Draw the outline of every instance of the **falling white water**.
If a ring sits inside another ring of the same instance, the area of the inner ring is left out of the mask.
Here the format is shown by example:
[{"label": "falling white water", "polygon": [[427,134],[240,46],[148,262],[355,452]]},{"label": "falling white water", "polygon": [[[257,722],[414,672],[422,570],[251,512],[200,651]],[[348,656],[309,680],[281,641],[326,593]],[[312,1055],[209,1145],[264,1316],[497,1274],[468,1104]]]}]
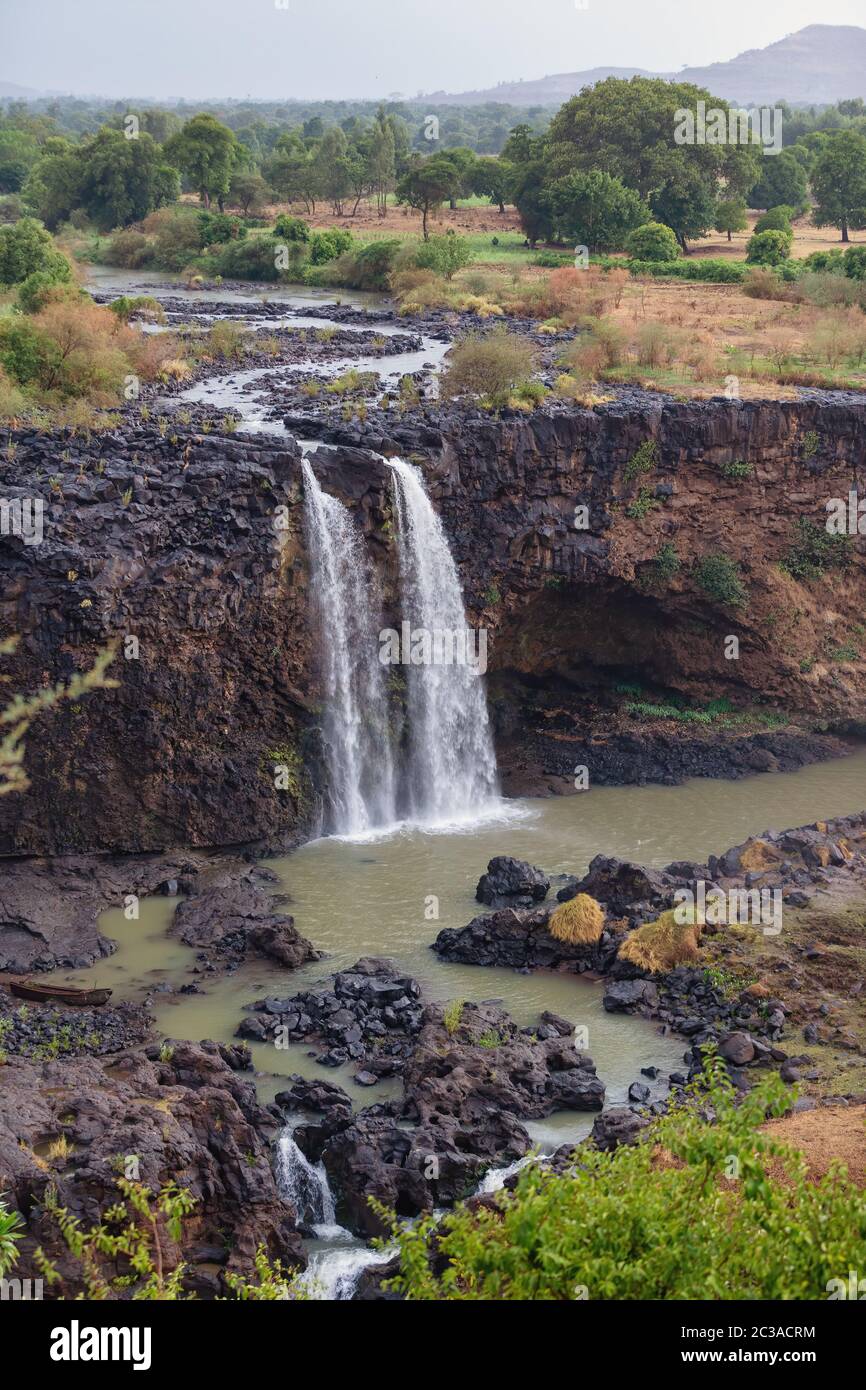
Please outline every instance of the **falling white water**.
[{"label": "falling white water", "polygon": [[278,1188],[283,1198],[292,1205],[300,1222],[315,1233],[316,1240],[311,1244],[308,1268],[300,1278],[301,1287],[315,1300],[351,1300],[362,1272],[371,1266],[388,1263],[394,1250],[380,1251],[369,1247],[336,1221],[335,1202],[323,1163],[311,1164],[294,1140],[293,1129],[303,1118],[299,1116],[283,1130],[278,1141],[275,1166]]},{"label": "falling white water", "polygon": [[299,1221],[318,1230],[330,1230],[336,1227],[335,1205],[323,1164],[312,1165],[302,1152],[294,1140],[291,1127],[287,1127],[281,1134],[277,1149],[276,1174],[278,1186],[282,1196],[294,1207]]},{"label": "falling white water", "polygon": [[319,612],[325,705],[323,719],[324,754],[329,776],[333,831],[353,837],[395,821],[395,788],[384,669],[379,661],[379,632],[381,627],[375,582],[361,535],[346,506],[322,490],[309,464],[304,460],[305,503],[315,598]]},{"label": "falling white water", "polygon": [[[484,677],[470,663],[430,664],[406,666],[409,734],[407,796],[411,818],[424,823],[446,823],[472,820],[489,809],[497,796],[496,763],[487,710]],[[403,460],[390,460],[394,480],[401,587],[402,621],[432,634],[442,632],[464,637],[468,630],[459,577],[440,518],[430,502],[417,469]]]}]

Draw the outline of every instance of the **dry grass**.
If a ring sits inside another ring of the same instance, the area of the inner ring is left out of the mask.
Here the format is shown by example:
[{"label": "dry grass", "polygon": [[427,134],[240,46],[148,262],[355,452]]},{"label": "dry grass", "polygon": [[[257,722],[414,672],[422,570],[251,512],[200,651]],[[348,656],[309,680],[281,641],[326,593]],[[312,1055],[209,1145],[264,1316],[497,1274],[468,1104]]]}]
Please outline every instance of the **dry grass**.
[{"label": "dry grass", "polygon": [[604,912],[599,903],[588,894],[582,893],[560,905],[553,913],[549,921],[548,928],[551,935],[557,940],[572,944],[590,944],[599,940],[604,926]]},{"label": "dry grass", "polygon": [[694,921],[677,922],[674,908],[660,914],[658,919],[644,924],[631,933],[619,949],[619,958],[654,974],[666,972],[684,964],[694,963],[699,957],[700,922]]}]

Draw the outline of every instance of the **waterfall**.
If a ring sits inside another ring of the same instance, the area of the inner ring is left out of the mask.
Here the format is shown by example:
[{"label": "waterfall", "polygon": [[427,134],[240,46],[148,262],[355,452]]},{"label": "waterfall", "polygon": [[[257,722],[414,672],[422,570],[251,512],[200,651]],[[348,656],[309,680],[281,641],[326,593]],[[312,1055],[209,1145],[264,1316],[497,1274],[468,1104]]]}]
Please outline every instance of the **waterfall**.
[{"label": "waterfall", "polygon": [[377,589],[362,538],[346,506],[322,490],[309,464],[304,460],[305,506],[312,566],[314,597],[319,612],[325,706],[323,721],[324,752],[329,778],[333,829],[337,834],[356,835],[393,823],[395,816],[395,788],[384,669],[378,661],[380,621]]},{"label": "waterfall", "polygon": [[316,1300],[333,1301],[351,1300],[363,1270],[375,1265],[387,1263],[394,1253],[393,1248],[382,1251],[369,1247],[336,1222],[335,1203],[323,1164],[312,1165],[294,1140],[292,1129],[303,1120],[299,1115],[282,1132],[277,1145],[275,1169],[277,1183],[281,1196],[294,1207],[299,1222],[315,1233],[316,1241],[309,1245],[309,1264],[300,1281],[308,1296]]},{"label": "waterfall", "polygon": [[[476,818],[497,796],[496,762],[489,724],[483,675],[469,663],[428,661],[406,666],[409,739],[407,774],[407,799],[412,819],[437,823]],[[392,460],[401,584],[402,619],[415,631],[465,638],[468,631],[458,573],[441,522],[426,493],[418,470],[403,460]]]},{"label": "waterfall", "polygon": [[295,1209],[299,1222],[307,1226],[328,1231],[336,1227],[335,1205],[323,1165],[312,1165],[302,1152],[293,1137],[291,1127],[287,1127],[280,1136],[277,1150],[276,1173],[278,1187],[282,1195]]}]

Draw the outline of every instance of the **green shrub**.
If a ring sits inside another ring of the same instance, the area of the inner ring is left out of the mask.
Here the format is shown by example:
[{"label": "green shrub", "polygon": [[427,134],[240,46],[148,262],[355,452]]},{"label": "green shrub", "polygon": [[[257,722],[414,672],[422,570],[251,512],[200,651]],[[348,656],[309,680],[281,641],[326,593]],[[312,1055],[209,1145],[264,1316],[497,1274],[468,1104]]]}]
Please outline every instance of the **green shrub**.
[{"label": "green shrub", "polygon": [[277,267],[275,245],[271,238],[266,236],[231,242],[211,248],[207,263],[210,273],[218,274],[228,279],[273,282],[280,280],[280,272]]},{"label": "green shrub", "polygon": [[466,394],[488,397],[494,405],[504,405],[510,396],[532,376],[535,364],[535,353],[532,343],[511,332],[502,324],[486,336],[472,331],[453,345],[440,386],[442,396],[446,399]]},{"label": "green shrub", "polygon": [[19,284],[36,272],[48,272],[57,281],[67,281],[71,279],[71,269],[66,257],[56,250],[51,236],[37,219],[26,217],[10,225],[0,226],[0,285],[10,286]]},{"label": "green shrub", "polygon": [[241,240],[247,236],[247,228],[240,218],[222,213],[206,211],[198,214],[199,241],[202,248],[235,240]]},{"label": "green shrub", "polygon": [[843,259],[845,275],[849,278],[860,281],[866,280],[866,246],[860,245],[850,247],[845,251]]},{"label": "green shrub", "polygon": [[310,240],[310,260],[313,265],[322,265],[334,260],[351,249],[353,241],[351,233],[340,229],[334,229],[326,232],[314,232]]},{"label": "green shrub", "polygon": [[18,304],[25,313],[36,313],[51,299],[70,297],[78,297],[80,292],[77,287],[67,279],[58,279],[54,271],[44,270],[34,272],[21,283],[18,290]]},{"label": "green shrub", "polygon": [[118,232],[111,238],[102,254],[105,264],[131,269],[138,269],[151,262],[154,257],[154,249],[147,237],[139,231],[132,229],[125,229]]},{"label": "green shrub", "polygon": [[748,241],[746,259],[749,264],[776,266],[787,260],[792,242],[792,235],[779,230],[768,230],[753,235]]},{"label": "green shrub", "polygon": [[670,227],[658,222],[648,222],[632,231],[626,241],[626,249],[631,256],[638,260],[656,263],[664,263],[678,260],[681,253],[675,234]]},{"label": "green shrub", "polygon": [[785,205],[780,205],[766,211],[758,219],[755,225],[754,232],[759,234],[765,231],[774,230],[790,233],[793,239],[793,230],[791,223],[794,213],[793,209]]},{"label": "green shrub", "polygon": [[631,260],[629,264],[630,273],[635,276],[646,275],[654,277],[673,277],[693,281],[717,283],[741,283],[745,277],[746,268],[743,262],[706,258],[681,259],[676,262],[660,262]]},{"label": "green shrub", "polygon": [[658,445],[654,439],[649,439],[642,442],[625,466],[624,475],[626,483],[632,483],[643,474],[653,471],[658,463]]},{"label": "green shrub", "polygon": [[276,218],[273,231],[274,236],[289,243],[309,243],[311,236],[309,225],[303,219],[285,214],[281,214]]},{"label": "green shrub", "polygon": [[[602,1152],[582,1145],[575,1166],[559,1175],[538,1162],[524,1166],[513,1192],[502,1191],[490,1205],[462,1205],[439,1221],[434,1215],[411,1225],[394,1225],[401,1267],[393,1286],[408,1299],[418,1301],[591,1301],[821,1300],[849,1270],[866,1268],[866,1194],[838,1165],[818,1181],[807,1171],[801,1156],[778,1143],[763,1127],[766,1118],[786,1114],[793,1094],[776,1075],[765,1076],[748,1092],[738,1093],[716,1058],[707,1060],[703,1084],[649,1129],[641,1142]],[[737,1161],[737,1178],[730,1178],[732,1155]],[[673,1162],[658,1162],[659,1151],[671,1155]],[[436,1263],[428,1256],[435,1235]]]},{"label": "green shrub", "polygon": [[794,527],[794,539],[782,562],[783,568],[796,579],[814,579],[822,577],[828,569],[848,567],[853,557],[852,537],[844,534],[834,534],[807,518],[799,518]]},{"label": "green shrub", "polygon": [[472,258],[471,246],[468,238],[457,236],[453,231],[441,236],[431,236],[427,242],[420,245],[414,256],[416,267],[423,269],[430,269],[450,280],[456,272],[469,263]]},{"label": "green shrub", "polygon": [[694,568],[694,576],[698,585],[711,599],[725,607],[745,607],[748,601],[747,591],[742,581],[738,564],[725,554],[707,555],[698,561]]},{"label": "green shrub", "polygon": [[681,563],[674,546],[669,542],[665,542],[660,548],[652,562],[652,577],[661,583],[669,582],[681,570]]},{"label": "green shrub", "polygon": [[724,462],[719,465],[719,470],[725,478],[739,481],[751,477],[753,472],[753,468],[751,464],[745,461],[740,460],[736,461],[728,461]]}]

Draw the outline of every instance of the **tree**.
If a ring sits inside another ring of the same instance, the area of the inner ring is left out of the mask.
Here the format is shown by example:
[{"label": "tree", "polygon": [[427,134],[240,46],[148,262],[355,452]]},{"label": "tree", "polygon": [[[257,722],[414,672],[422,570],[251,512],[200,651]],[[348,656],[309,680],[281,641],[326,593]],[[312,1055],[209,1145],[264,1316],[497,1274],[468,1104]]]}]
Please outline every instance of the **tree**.
[{"label": "tree", "polygon": [[343,214],[343,200],[349,194],[351,187],[352,164],[349,155],[349,145],[344,131],[338,126],[332,126],[327,129],[322,137],[314,156],[319,186],[324,197],[330,200],[334,214],[339,216]]},{"label": "tree", "polygon": [[637,192],[625,186],[621,180],[596,170],[571,174],[551,184],[550,197],[556,231],[559,236],[585,246],[592,251],[608,251],[621,249],[628,234],[648,220],[649,210]]},{"label": "tree", "polygon": [[449,198],[451,209],[456,210],[458,197],[467,196],[472,192],[475,168],[478,162],[475,152],[467,147],[455,146],[442,151],[442,155],[448,159],[454,166],[457,174],[457,178]]},{"label": "tree", "polygon": [[720,201],[716,207],[715,224],[716,231],[727,233],[729,243],[732,239],[732,233],[745,230],[748,225],[745,200],[738,198]]},{"label": "tree", "polygon": [[18,222],[0,228],[0,284],[8,286],[19,284],[36,272],[48,272],[57,281],[71,281],[71,272],[69,264],[65,257],[55,249],[51,236],[37,220],[32,218],[22,218]]},{"label": "tree", "polygon": [[40,152],[36,139],[28,132],[12,127],[0,130],[0,193],[16,192],[20,190],[28,174],[39,158]]},{"label": "tree", "polygon": [[376,196],[378,216],[383,217],[387,214],[387,197],[396,187],[396,154],[397,148],[394,118],[386,114],[384,108],[380,107],[377,112],[370,140],[370,173],[372,188]]},{"label": "tree", "polygon": [[158,207],[178,196],[180,190],[178,173],[163,162],[160,148],[150,135],[140,133],[135,139],[128,139],[121,131],[105,127],[80,148],[81,174],[79,189],[80,203],[102,231],[122,227],[141,220]]},{"label": "tree", "polygon": [[637,77],[627,81],[610,77],[570,99],[553,117],[545,146],[545,159],[551,180],[571,172],[600,170],[620,179],[649,202],[655,216],[672,227],[685,251],[687,238],[701,235],[713,225],[720,180],[733,195],[753,185],[759,171],[759,147],[751,143],[677,142],[679,112],[695,112],[701,100],[708,109],[719,109],[727,119],[728,103],[691,84],[667,82],[661,79]]},{"label": "tree", "polygon": [[627,241],[626,248],[634,259],[658,262],[675,261],[679,255],[680,249],[675,235],[671,228],[663,224],[655,222],[647,222],[632,232]]},{"label": "tree", "polygon": [[829,138],[812,171],[812,187],[816,205],[813,216],[816,226],[840,226],[842,242],[850,242],[849,230],[866,228],[866,136],[854,131],[847,130],[835,133]]},{"label": "tree", "polygon": [[492,204],[497,204],[501,215],[507,211],[505,205],[510,195],[514,171],[511,165],[502,157],[484,157],[476,160],[472,175],[472,188],[476,194],[489,197]]},{"label": "tree", "polygon": [[32,168],[22,188],[22,195],[28,207],[32,208],[49,229],[54,230],[62,222],[68,219],[74,209],[80,206],[80,190],[82,167],[79,153],[66,139],[52,138],[45,143],[42,157]]},{"label": "tree", "polygon": [[783,149],[779,154],[762,160],[760,177],[748,194],[749,205],[754,208],[767,209],[781,205],[790,206],[798,212],[808,205],[808,192],[807,173],[801,158],[806,152],[805,147],[799,147]]},{"label": "tree", "polygon": [[313,158],[312,152],[306,148],[302,140],[292,131],[278,138],[271,157],[265,167],[265,177],[278,196],[290,203],[301,201],[309,212],[314,213],[320,190],[319,169]]},{"label": "tree", "polygon": [[236,139],[233,132],[209,114],[201,113],[190,119],[178,133],[169,139],[164,147],[164,154],[186,177],[190,184],[198,192],[204,207],[209,208],[211,199],[216,197],[220,211],[224,211],[224,199],[228,192],[235,163]]},{"label": "tree", "polygon": [[240,207],[244,216],[254,215],[263,211],[268,201],[268,187],[263,177],[257,171],[237,170],[232,175],[228,196],[230,204]]},{"label": "tree", "polygon": [[439,208],[446,199],[452,197],[452,191],[458,186],[459,174],[454,164],[443,154],[437,154],[426,159],[416,156],[408,171],[400,181],[397,190],[397,201],[422,212],[422,232],[424,242],[429,241],[428,219],[431,212]]}]

